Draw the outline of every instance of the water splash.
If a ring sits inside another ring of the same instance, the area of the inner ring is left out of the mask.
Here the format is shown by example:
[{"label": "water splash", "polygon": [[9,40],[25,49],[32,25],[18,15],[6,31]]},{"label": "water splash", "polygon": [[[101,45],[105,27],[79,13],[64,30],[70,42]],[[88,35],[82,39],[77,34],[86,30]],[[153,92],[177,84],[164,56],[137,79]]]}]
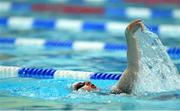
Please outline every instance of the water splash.
[{"label": "water splash", "polygon": [[151,32],[146,28],[142,33],[141,30],[138,30],[135,35],[139,44],[140,58],[140,70],[138,74],[138,78],[136,83],[135,84],[134,91],[133,89],[134,94],[146,94],[146,92],[154,93],[155,92],[159,92],[170,91],[180,89],[180,76],[176,68],[166,51],[166,47],[162,44],[157,35]]}]

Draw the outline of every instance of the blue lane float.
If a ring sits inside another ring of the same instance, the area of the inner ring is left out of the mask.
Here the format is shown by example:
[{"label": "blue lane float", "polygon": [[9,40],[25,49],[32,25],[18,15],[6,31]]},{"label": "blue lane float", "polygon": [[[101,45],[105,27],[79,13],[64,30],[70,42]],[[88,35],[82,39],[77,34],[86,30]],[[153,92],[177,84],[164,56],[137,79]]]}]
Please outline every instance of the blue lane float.
[{"label": "blue lane float", "polygon": [[[174,9],[170,8],[166,9],[154,8],[134,7],[129,7],[125,8],[121,7],[109,7],[105,6],[107,7],[97,7],[102,10],[99,14],[103,15],[107,17],[118,17],[135,18],[149,19],[156,18],[161,18],[176,19],[180,19],[180,9]],[[33,4],[21,2],[13,2],[1,1],[0,4],[0,11],[37,11],[43,11],[43,10],[44,9],[44,11],[48,11],[60,12],[67,13],[62,11],[65,11],[63,10],[59,10],[59,8],[50,8],[54,6],[51,4],[47,4],[39,3],[41,6],[38,10],[38,7],[34,9],[33,7],[37,5],[35,3]],[[84,0],[80,2],[94,3],[93,2],[97,4],[98,3],[102,3],[106,2],[111,3],[116,3],[120,1],[120,0],[99,0],[98,1],[92,0],[94,1],[86,0],[88,1]],[[79,6],[81,10],[82,9],[88,7],[86,6]],[[89,13],[88,11],[84,9],[86,11],[80,11],[79,13],[83,12],[87,12],[87,14]],[[57,7],[61,7],[61,6],[57,4],[53,4]],[[62,5],[66,7],[71,7],[71,5]],[[66,2],[69,0],[63,0],[60,2]],[[97,14],[95,10],[93,14]],[[73,3],[73,1],[70,1],[70,3]],[[78,1],[74,1],[75,4]],[[78,8],[77,4],[76,7]],[[92,8],[90,7],[89,7],[87,8]],[[45,8],[41,8],[44,7],[45,7]],[[92,9],[94,8],[93,6]]]},{"label": "blue lane float", "polygon": [[[4,37],[0,37],[0,44],[3,45],[9,45],[22,46],[26,46],[41,47],[49,49],[51,48],[56,49],[63,49],[61,48],[75,50],[77,51],[82,50],[88,50],[88,51],[92,50],[96,50],[113,51],[121,51],[125,55],[127,50],[127,46],[125,44],[109,43],[98,42],[86,41],[67,41],[49,40],[44,39],[28,38],[16,38],[14,37],[10,38]],[[169,48],[167,46],[167,52],[170,56],[172,59],[176,59],[180,58],[180,49],[179,47]]]},{"label": "blue lane float", "polygon": [[[76,31],[74,32],[83,31],[93,31],[91,30],[97,31],[106,32],[118,35],[119,36],[124,36],[124,32],[126,28],[129,23],[125,22],[117,22],[113,21],[105,22],[87,21],[80,20],[64,19],[59,19],[55,20],[51,19],[44,19],[29,17],[0,17],[0,26],[16,30],[21,30],[40,29],[53,29],[71,31]],[[158,34],[163,37],[175,37],[175,38],[179,37],[180,31],[180,25],[171,25],[166,24],[156,25],[146,24],[152,32],[154,32]]]},{"label": "blue lane float", "polygon": [[116,51],[121,50],[119,51],[127,50],[127,46],[123,44],[107,43],[100,42],[84,41],[66,41],[50,40],[43,39],[31,38],[25,38],[5,37],[0,36],[0,41],[1,45],[7,45],[24,46],[33,46],[38,47],[38,46],[46,48],[62,48],[66,48],[76,50],[105,50]]},{"label": "blue lane float", "polygon": [[76,71],[66,70],[48,69],[41,68],[25,67],[6,66],[5,66],[0,66],[0,79],[11,78],[15,77],[28,78],[46,79],[62,79],[66,78],[71,79],[90,80],[90,79],[99,80],[119,80],[121,74],[119,74],[104,73],[90,72]]}]

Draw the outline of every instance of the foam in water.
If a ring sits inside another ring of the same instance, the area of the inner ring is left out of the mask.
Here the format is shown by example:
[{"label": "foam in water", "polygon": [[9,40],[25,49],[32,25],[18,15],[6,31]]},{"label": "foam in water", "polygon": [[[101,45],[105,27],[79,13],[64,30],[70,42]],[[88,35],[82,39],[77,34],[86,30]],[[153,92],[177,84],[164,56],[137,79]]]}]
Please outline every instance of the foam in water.
[{"label": "foam in water", "polygon": [[180,75],[179,75],[177,70],[166,51],[166,47],[162,44],[157,35],[151,32],[146,28],[142,33],[141,30],[138,30],[135,34],[139,45],[140,61],[140,70],[138,74],[138,78],[135,84],[135,86],[133,92],[133,93],[137,95],[140,94],[146,94],[146,92],[149,93],[160,92],[176,90],[180,89]]}]

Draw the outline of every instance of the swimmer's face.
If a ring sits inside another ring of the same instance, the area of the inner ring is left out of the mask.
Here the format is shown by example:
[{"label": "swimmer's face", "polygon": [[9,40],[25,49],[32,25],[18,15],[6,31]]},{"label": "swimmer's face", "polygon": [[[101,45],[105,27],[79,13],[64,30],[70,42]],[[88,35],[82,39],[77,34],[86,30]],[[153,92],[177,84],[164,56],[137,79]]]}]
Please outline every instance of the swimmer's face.
[{"label": "swimmer's face", "polygon": [[80,82],[74,85],[74,90],[77,90],[82,89],[89,92],[92,91],[97,91],[98,89],[95,85],[88,81],[89,82]]},{"label": "swimmer's face", "polygon": [[89,82],[85,82],[85,85],[81,88],[87,91],[92,91],[97,89],[97,87],[95,85],[88,81]]}]

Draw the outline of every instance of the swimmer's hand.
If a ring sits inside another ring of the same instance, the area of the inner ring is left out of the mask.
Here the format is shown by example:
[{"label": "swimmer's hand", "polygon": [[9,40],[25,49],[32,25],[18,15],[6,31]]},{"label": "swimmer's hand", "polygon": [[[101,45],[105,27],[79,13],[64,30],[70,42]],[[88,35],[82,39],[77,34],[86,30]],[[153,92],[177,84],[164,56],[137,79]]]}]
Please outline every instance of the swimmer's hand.
[{"label": "swimmer's hand", "polygon": [[136,20],[129,24],[126,29],[125,34],[128,36],[133,36],[138,29],[141,28],[141,31],[144,31],[144,25],[142,21],[138,19],[139,20]]}]

